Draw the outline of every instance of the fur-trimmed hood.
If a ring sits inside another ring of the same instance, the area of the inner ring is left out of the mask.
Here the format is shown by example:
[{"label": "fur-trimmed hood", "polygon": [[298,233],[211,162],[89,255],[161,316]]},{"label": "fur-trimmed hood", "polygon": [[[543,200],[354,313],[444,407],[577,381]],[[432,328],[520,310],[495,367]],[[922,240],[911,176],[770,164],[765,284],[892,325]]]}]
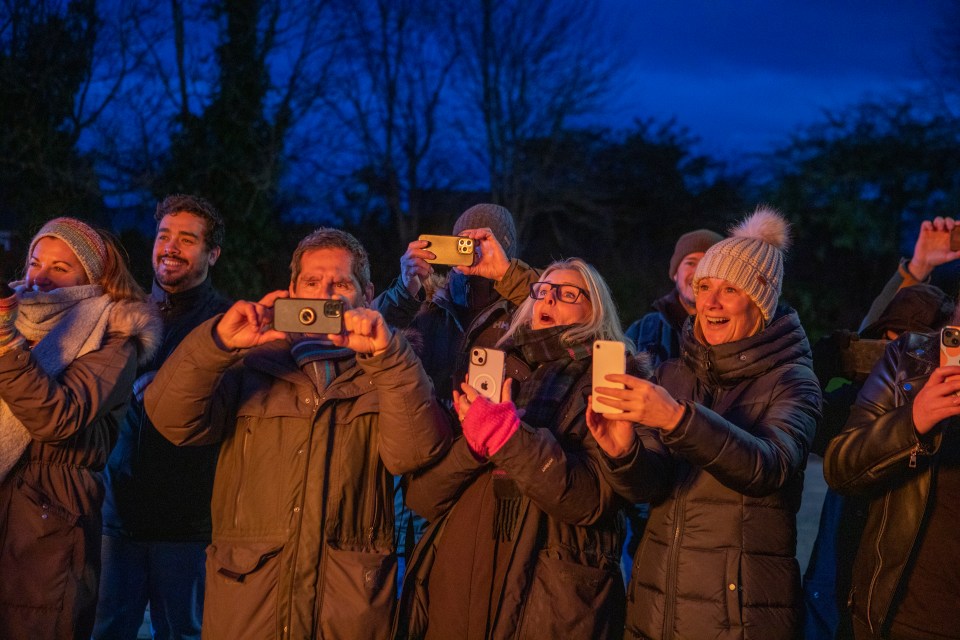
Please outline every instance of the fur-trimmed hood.
[{"label": "fur-trimmed hood", "polygon": [[110,309],[108,332],[132,338],[137,348],[137,355],[138,365],[147,364],[161,344],[163,331],[162,320],[155,306],[148,302],[126,301],[114,302]]}]

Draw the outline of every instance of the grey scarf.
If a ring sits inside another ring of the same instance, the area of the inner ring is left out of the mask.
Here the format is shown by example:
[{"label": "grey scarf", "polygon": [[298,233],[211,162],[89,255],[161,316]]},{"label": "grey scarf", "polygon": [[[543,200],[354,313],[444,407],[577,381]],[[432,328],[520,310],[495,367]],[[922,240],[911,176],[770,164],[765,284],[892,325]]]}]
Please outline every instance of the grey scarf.
[{"label": "grey scarf", "polygon": [[[55,378],[74,360],[101,347],[107,330],[112,302],[99,285],[86,285],[62,288],[47,292],[29,291],[22,281],[10,285],[16,290],[18,298],[18,314],[15,324],[17,329],[33,346],[32,351],[35,361],[48,376]],[[0,399],[0,482],[4,479],[23,454],[31,439],[30,433],[13,414],[6,402]]]}]

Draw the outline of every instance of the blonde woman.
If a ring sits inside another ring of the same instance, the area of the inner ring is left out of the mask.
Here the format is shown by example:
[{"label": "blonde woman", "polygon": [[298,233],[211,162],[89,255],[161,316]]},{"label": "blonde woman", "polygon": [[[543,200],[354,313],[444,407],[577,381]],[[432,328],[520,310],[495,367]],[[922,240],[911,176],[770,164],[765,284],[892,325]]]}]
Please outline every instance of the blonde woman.
[{"label": "blonde woman", "polygon": [[539,276],[516,259],[508,262],[488,229],[463,232],[481,243],[481,263],[464,271],[493,279],[502,296],[519,303],[519,292],[527,292],[498,347],[506,351],[516,378],[498,402],[486,399],[465,382],[453,396],[463,433],[442,461],[427,470],[407,477],[407,504],[431,522],[411,561],[402,597],[398,636],[413,638],[620,638],[623,628],[624,595],[619,565],[623,528],[618,516],[622,503],[600,473],[598,451],[584,420],[594,339],[623,340],[622,330],[607,285],[592,266],[577,258],[553,263]]},{"label": "blonde woman", "polygon": [[114,240],[78,219],[62,217],[47,222],[31,241],[23,280],[11,283],[12,293],[0,300],[0,460],[3,477],[0,491],[0,637],[41,639],[89,638],[94,620],[100,565],[101,504],[104,490],[101,473],[116,438],[117,424],[130,397],[137,360],[147,358],[155,348],[160,334],[159,320],[144,301],[146,295],[134,281]]}]

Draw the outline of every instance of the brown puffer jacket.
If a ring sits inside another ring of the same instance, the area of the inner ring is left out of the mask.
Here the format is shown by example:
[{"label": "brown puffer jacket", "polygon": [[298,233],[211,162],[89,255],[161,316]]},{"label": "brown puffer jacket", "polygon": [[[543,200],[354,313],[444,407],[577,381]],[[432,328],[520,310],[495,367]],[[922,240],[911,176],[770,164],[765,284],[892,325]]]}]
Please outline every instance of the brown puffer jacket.
[{"label": "brown puffer jacket", "polygon": [[112,308],[108,332],[101,348],[78,358],[53,380],[40,368],[28,350],[16,348],[0,356],[0,395],[33,437],[25,452],[0,487],[0,638],[58,639],[91,637],[98,590],[100,569],[101,511],[104,490],[101,472],[117,436],[117,430],[131,394],[138,358],[146,360],[160,341],[160,319],[145,303],[119,303]]},{"label": "brown puffer jacket", "polygon": [[356,358],[357,365],[342,371],[319,396],[312,380],[295,364],[286,341],[276,341],[245,352],[227,352],[216,346],[212,334],[219,315],[191,332],[161,368],[145,395],[145,408],[158,431],[177,445],[221,443],[211,504],[212,544],[208,547],[203,624],[204,638],[383,638],[388,635],[396,601],[396,569],[392,473],[410,472],[437,459],[450,447],[450,427],[433,394],[429,380],[405,339],[396,333],[384,354]]},{"label": "brown puffer jacket", "polygon": [[[692,322],[684,326],[682,359],[665,362],[657,372],[658,382],[686,406],[686,414],[676,429],[662,437],[675,462],[673,477],[659,475],[669,482],[667,498],[655,502],[634,565],[627,602],[627,637],[658,639],[789,639],[799,634],[801,607],[800,573],[796,557],[796,513],[800,503],[806,459],[820,414],[821,392],[811,367],[810,347],[795,311],[781,307],[769,326],[757,335],[732,343],[705,347],[693,337]],[[648,497],[658,476],[649,473],[645,452],[639,451],[629,464],[608,468],[608,479],[626,498],[638,501]]]}]

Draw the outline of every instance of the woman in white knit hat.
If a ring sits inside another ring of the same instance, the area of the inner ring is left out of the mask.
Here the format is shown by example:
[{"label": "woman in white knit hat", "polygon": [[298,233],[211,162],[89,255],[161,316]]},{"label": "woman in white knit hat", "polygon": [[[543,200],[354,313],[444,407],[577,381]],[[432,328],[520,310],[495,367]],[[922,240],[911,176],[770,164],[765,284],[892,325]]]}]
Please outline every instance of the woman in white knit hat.
[{"label": "woman in white knit hat", "polygon": [[0,577],[0,638],[58,639],[91,637],[100,573],[101,512],[104,490],[101,474],[117,434],[116,428],[130,397],[138,357],[148,358],[160,339],[160,322],[130,273],[116,242],[78,219],[62,217],[48,221],[31,241],[23,280],[9,284],[12,291],[0,292]]},{"label": "woman in white knit hat", "polygon": [[[662,363],[652,383],[627,375],[608,376],[609,381],[625,384],[625,389],[598,387],[593,392],[625,413],[600,415],[588,410],[588,425],[605,453],[604,473],[618,492],[633,502],[649,500],[652,504],[649,522],[636,555],[628,594],[627,637],[667,639],[716,638],[794,638],[800,633],[801,605],[800,571],[795,556],[797,510],[801,495],[805,462],[820,414],[821,393],[812,369],[811,349],[795,311],[779,303],[783,272],[783,254],[789,243],[789,225],[777,211],[761,206],[732,231],[731,236],[709,248],[698,266],[694,280],[697,313],[684,326],[681,358]],[[636,430],[656,430],[668,452],[673,473],[667,478],[649,472],[662,462],[662,454],[643,448]]]}]

